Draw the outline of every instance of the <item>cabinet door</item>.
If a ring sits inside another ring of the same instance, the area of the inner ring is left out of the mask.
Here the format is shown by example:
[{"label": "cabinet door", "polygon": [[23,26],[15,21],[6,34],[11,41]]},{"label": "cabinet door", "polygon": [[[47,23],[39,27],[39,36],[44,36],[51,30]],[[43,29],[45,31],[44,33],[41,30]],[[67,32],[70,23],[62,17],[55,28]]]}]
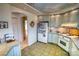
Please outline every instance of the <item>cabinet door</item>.
[{"label": "cabinet door", "polygon": [[58,34],[56,33],[50,33],[49,36],[48,42],[53,43],[57,43],[58,41]]},{"label": "cabinet door", "polygon": [[79,11],[77,10],[74,11],[76,12],[71,12],[70,17],[71,15],[70,19],[70,22],[79,22]]},{"label": "cabinet door", "polygon": [[52,35],[53,43],[57,43],[58,41],[58,35],[59,34],[55,33],[53,34]]},{"label": "cabinet door", "polygon": [[79,51],[73,42],[72,41],[71,46],[70,55],[73,56],[79,56]]},{"label": "cabinet door", "polygon": [[48,41],[49,43],[53,43],[52,40],[53,42],[51,35],[52,37],[52,33],[50,31],[48,37]]}]

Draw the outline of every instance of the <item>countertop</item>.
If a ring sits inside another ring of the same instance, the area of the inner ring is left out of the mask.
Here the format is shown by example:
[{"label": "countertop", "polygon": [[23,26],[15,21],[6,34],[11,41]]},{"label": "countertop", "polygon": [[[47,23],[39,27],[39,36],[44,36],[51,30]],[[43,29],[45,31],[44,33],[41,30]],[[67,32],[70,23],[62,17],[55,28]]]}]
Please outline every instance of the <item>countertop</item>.
[{"label": "countertop", "polygon": [[0,44],[0,56],[5,56],[9,50],[10,50],[12,46],[17,45],[19,43],[17,41],[13,41],[13,42]]}]

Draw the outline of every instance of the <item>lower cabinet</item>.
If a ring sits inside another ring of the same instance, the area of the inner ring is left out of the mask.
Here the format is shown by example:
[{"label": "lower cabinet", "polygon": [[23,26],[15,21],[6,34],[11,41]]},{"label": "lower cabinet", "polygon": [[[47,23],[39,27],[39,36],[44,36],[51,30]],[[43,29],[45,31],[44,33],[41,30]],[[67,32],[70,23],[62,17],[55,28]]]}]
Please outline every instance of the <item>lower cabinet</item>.
[{"label": "lower cabinet", "polygon": [[20,56],[21,54],[20,50],[20,46],[16,45],[17,46],[13,46],[7,54],[7,56]]},{"label": "lower cabinet", "polygon": [[69,52],[71,56],[79,56],[79,47],[78,49],[72,41],[71,46],[70,52]]},{"label": "lower cabinet", "polygon": [[56,33],[49,33],[49,37],[48,41],[49,43],[53,43],[57,44],[58,42],[58,34]]}]

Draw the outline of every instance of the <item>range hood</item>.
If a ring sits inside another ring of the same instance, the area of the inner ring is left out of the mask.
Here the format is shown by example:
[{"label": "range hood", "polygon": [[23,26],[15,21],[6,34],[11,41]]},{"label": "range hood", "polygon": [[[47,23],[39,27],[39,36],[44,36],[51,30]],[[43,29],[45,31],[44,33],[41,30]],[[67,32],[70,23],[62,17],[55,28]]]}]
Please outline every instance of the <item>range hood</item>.
[{"label": "range hood", "polygon": [[60,26],[62,26],[73,27],[78,28],[79,30],[79,23],[65,23]]}]

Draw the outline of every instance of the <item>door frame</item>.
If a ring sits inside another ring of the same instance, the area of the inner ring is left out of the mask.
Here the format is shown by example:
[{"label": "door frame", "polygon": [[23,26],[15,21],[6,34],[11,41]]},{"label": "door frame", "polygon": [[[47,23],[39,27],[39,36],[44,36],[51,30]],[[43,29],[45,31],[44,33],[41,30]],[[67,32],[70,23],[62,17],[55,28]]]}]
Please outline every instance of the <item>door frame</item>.
[{"label": "door frame", "polygon": [[[22,33],[23,37],[22,42],[24,41],[24,37],[27,42],[26,43],[28,46],[28,22],[27,18],[28,20],[27,16],[23,16],[21,17],[22,21]],[[25,25],[25,21],[27,21],[27,40],[26,37],[26,32]],[[24,21],[24,25],[23,23]],[[25,35],[24,36],[24,34],[25,34]]]}]

